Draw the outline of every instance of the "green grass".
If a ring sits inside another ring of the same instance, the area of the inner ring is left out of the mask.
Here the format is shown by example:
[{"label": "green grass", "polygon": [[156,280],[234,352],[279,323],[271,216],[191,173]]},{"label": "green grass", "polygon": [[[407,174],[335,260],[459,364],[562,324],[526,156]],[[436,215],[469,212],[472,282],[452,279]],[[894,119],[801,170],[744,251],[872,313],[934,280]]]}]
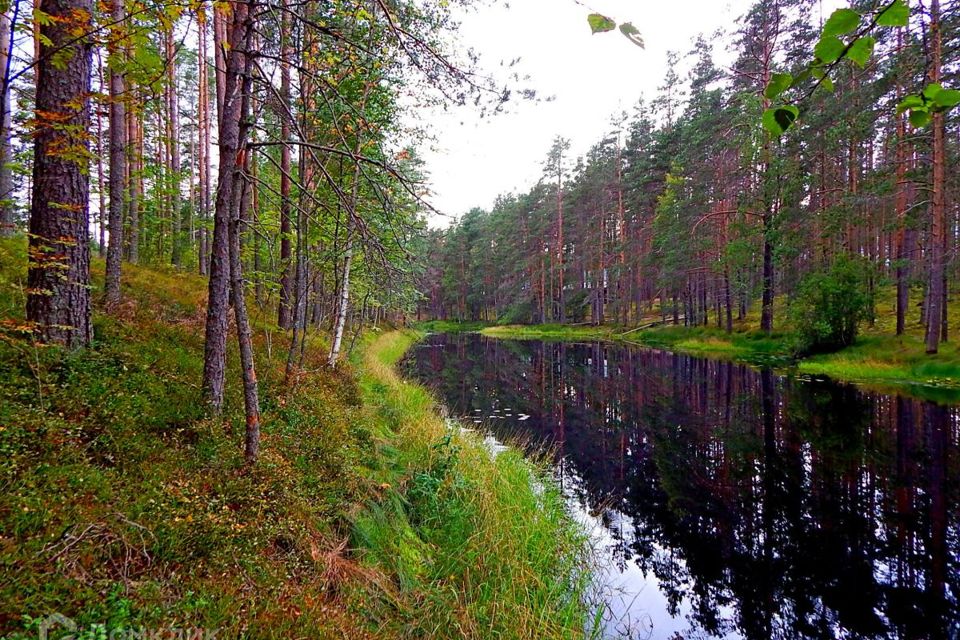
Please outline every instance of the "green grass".
[{"label": "green grass", "polygon": [[490,325],[482,321],[475,321],[461,322],[450,320],[433,320],[416,323],[415,326],[417,330],[427,333],[447,333],[476,332]]},{"label": "green grass", "polygon": [[568,341],[585,340],[606,340],[623,342],[693,354],[728,358],[751,362],[764,362],[783,363],[789,356],[788,340],[782,335],[767,336],[757,331],[739,331],[729,334],[717,329],[698,327],[694,328],[667,326],[634,331],[620,326],[610,325],[576,325],[512,325],[483,328],[480,333],[492,337],[507,339],[531,339]]},{"label": "green grass", "polygon": [[797,363],[798,371],[805,374],[824,375],[834,378],[880,386],[903,391],[929,399],[952,402],[960,401],[960,355],[955,344],[943,343],[937,355],[925,355],[923,341],[918,337],[909,335],[900,337],[885,335],[868,334],[859,338],[855,344],[837,353],[814,356],[804,359]]},{"label": "green grass", "polygon": [[369,403],[378,405],[389,433],[393,434],[392,467],[407,471],[384,475],[385,495],[354,522],[356,541],[373,565],[390,564],[408,596],[414,599],[413,616],[404,621],[405,634],[416,637],[463,638],[572,638],[581,635],[586,621],[585,594],[589,584],[584,533],[569,519],[562,495],[540,464],[527,460],[514,448],[494,456],[478,435],[447,424],[437,415],[435,401],[423,387],[400,379],[392,366],[423,333],[394,331],[376,338],[363,349],[361,383]]},{"label": "green grass", "polygon": [[[585,616],[578,595],[584,584],[582,540],[565,515],[561,498],[550,485],[541,495],[524,482],[541,474],[513,451],[492,460],[475,440],[450,438],[427,391],[399,380],[391,368],[416,335],[391,333],[369,338],[356,364],[333,372],[323,366],[325,347],[322,337],[311,338],[306,369],[293,390],[282,383],[287,339],[273,324],[273,312],[251,306],[264,421],[261,460],[252,471],[243,468],[243,410],[235,339],[230,342],[227,402],[222,419],[205,416],[200,389],[206,281],[189,273],[124,265],[124,301],[114,316],[94,309],[95,343],[75,352],[32,344],[24,330],[25,239],[0,241],[0,637],[36,638],[39,618],[56,611],[88,626],[99,623],[111,628],[218,627],[220,637],[403,638],[489,637],[488,628],[505,638],[569,638]],[[94,260],[93,298],[101,300],[103,262]]]},{"label": "green grass", "polygon": [[576,325],[542,324],[540,325],[508,325],[492,326],[480,329],[480,333],[492,337],[508,339],[533,339],[555,341],[597,340],[611,339],[616,335],[618,328],[611,325]]},{"label": "green grass", "polygon": [[[895,337],[895,300],[892,286],[878,290],[876,304],[876,323],[864,326],[854,345],[840,351],[796,360],[793,356],[791,329],[786,316],[786,299],[778,298],[775,305],[776,332],[768,336],[759,330],[759,313],[754,308],[743,321],[737,322],[732,334],[713,327],[689,327],[666,325],[640,330],[614,325],[514,325],[489,327],[479,330],[486,336],[509,339],[578,340],[603,340],[620,341],[685,353],[761,365],[769,365],[807,375],[821,375],[883,389],[904,392],[911,395],[947,401],[960,401],[960,352],[953,342],[943,343],[937,355],[926,355],[923,341],[923,327],[911,316],[905,335]],[[950,307],[949,325],[955,339],[960,333],[960,305],[953,303]],[[910,309],[915,309],[921,292],[913,290]],[[642,323],[657,319],[651,316],[642,319]]]}]

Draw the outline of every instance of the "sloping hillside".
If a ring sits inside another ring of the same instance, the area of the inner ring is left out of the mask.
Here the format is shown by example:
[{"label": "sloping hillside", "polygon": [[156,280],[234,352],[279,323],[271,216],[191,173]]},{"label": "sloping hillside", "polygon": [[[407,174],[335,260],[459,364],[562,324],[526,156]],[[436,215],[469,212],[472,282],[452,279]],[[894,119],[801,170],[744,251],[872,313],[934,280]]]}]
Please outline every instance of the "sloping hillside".
[{"label": "sloping hillside", "polygon": [[[221,420],[206,418],[200,388],[205,282],[194,275],[129,266],[124,271],[124,303],[113,316],[95,312],[95,344],[75,353],[31,343],[22,321],[26,242],[21,238],[0,243],[0,627],[0,635],[34,637],[44,617],[56,611],[88,629],[220,628],[220,637],[573,637],[583,632],[582,538],[569,523],[557,492],[536,493],[529,482],[536,469],[513,452],[493,459],[477,441],[448,433],[427,392],[398,380],[390,367],[414,337],[397,332],[364,340],[363,356],[337,373],[323,366],[322,337],[310,341],[305,373],[289,388],[282,380],[287,338],[271,326],[272,311],[254,319],[264,419],[263,456],[253,470],[244,469],[242,451],[243,417],[236,353],[230,353],[226,412]],[[102,264],[94,264],[95,299],[101,298]]]}]

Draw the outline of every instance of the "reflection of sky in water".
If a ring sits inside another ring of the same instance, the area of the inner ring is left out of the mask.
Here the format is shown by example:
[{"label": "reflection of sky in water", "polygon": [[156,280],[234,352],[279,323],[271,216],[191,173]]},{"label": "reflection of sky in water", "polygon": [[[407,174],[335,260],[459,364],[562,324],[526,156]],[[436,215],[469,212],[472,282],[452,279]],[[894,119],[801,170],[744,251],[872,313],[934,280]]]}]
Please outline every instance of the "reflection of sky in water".
[{"label": "reflection of sky in water", "polygon": [[[605,635],[612,638],[667,638],[679,634],[684,638],[697,638],[699,631],[689,623],[690,606],[682,601],[676,616],[668,614],[669,603],[660,588],[659,580],[649,571],[646,575],[633,561],[623,559],[623,546],[630,543],[632,524],[630,517],[611,509],[606,509],[600,517],[590,512],[583,481],[569,465],[564,465],[556,476],[574,516],[586,529],[602,564],[597,579],[607,611],[604,616]],[[656,546],[657,553],[668,554],[669,550]],[[732,612],[724,609],[722,617],[729,617]],[[731,633],[720,637],[735,638],[737,634]]]},{"label": "reflection of sky in water", "polygon": [[506,440],[559,447],[554,470],[575,515],[588,527],[603,564],[608,635],[636,638],[956,638],[960,616],[956,602],[960,588],[960,525],[957,512],[960,445],[958,410],[894,396],[873,394],[827,381],[787,380],[740,365],[610,345],[494,341],[474,335],[428,337],[429,348],[414,349],[404,364],[409,374],[431,386],[462,423]]}]

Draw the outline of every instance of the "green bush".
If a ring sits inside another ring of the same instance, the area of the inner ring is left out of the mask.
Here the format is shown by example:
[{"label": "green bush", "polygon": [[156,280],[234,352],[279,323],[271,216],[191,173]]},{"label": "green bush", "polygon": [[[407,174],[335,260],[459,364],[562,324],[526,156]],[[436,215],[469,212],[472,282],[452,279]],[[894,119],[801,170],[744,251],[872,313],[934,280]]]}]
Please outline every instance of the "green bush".
[{"label": "green bush", "polygon": [[796,335],[795,352],[802,356],[839,350],[852,344],[855,340],[860,322],[868,317],[871,306],[871,295],[868,288],[867,277],[870,266],[864,261],[841,255],[827,269],[813,272],[805,276],[799,285],[797,294],[790,304],[790,314]]}]

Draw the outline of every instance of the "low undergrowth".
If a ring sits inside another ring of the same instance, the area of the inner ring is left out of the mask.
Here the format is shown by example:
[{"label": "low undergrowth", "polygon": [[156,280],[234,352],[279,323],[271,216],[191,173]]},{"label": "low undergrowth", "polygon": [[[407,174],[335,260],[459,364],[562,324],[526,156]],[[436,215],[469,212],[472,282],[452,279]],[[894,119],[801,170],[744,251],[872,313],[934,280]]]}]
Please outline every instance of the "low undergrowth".
[{"label": "low undergrowth", "polygon": [[[564,515],[561,497],[546,483],[539,492],[529,484],[540,473],[512,451],[492,459],[476,439],[449,433],[425,390],[398,380],[391,367],[414,337],[392,332],[370,340],[361,359],[334,372],[324,367],[324,340],[312,337],[304,370],[292,388],[283,383],[286,339],[272,322],[273,311],[252,306],[264,422],[261,460],[252,471],[243,467],[243,417],[238,357],[231,341],[226,410],[220,419],[207,418],[201,396],[205,280],[183,272],[124,265],[123,305],[111,316],[94,309],[95,342],[90,348],[73,352],[33,344],[24,331],[25,239],[0,240],[0,638],[36,638],[45,617],[58,612],[83,628],[76,638],[99,638],[117,630],[219,629],[217,637],[404,638],[568,638],[583,630],[581,540]],[[93,298],[101,299],[103,262],[94,261]]]}]

